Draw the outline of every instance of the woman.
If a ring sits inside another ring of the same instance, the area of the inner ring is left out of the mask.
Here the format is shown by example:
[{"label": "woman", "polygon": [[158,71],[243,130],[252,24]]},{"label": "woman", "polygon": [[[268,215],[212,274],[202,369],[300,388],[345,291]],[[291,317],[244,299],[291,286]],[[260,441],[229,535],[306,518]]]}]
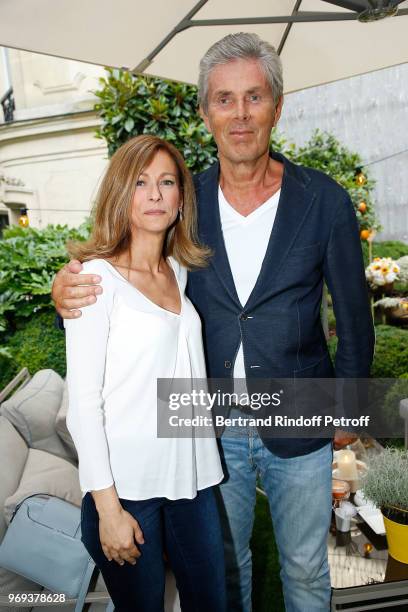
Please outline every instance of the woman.
[{"label": "woman", "polygon": [[172,145],[154,136],[144,135],[129,140],[113,156],[98,195],[93,233],[88,242],[69,246],[70,254],[84,262],[83,272],[101,275],[103,292],[90,307],[84,308],[79,319],[65,320],[67,349],[67,374],[69,397],[67,424],[78,451],[81,489],[84,495],[82,505],[82,540],[103,575],[117,612],[163,611],[165,578],[163,555],[164,549],[175,575],[183,611],[225,611],[223,550],[218,516],[212,489],[223,477],[215,438],[157,438],[157,378],[176,379],[206,378],[199,316],[184,293],[187,268],[205,266],[210,252],[196,242],[196,218],[193,183],[181,155]]}]

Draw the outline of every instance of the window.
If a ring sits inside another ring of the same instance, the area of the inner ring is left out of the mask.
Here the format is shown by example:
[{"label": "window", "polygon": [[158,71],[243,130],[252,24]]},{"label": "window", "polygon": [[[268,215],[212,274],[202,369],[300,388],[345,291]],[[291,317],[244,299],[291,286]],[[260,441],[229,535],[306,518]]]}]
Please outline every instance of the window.
[{"label": "window", "polygon": [[8,214],[6,213],[0,212],[0,240],[2,237],[4,228],[9,226]]}]

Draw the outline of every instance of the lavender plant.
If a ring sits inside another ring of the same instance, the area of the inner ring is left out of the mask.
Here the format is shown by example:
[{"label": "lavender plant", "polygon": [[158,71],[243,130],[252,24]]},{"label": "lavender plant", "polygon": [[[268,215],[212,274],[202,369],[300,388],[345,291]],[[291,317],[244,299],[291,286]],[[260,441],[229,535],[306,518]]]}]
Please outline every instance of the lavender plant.
[{"label": "lavender plant", "polygon": [[385,448],[383,452],[373,457],[370,462],[368,471],[362,486],[364,496],[380,508],[384,516],[399,523],[408,525],[408,450],[401,450],[393,448]]}]

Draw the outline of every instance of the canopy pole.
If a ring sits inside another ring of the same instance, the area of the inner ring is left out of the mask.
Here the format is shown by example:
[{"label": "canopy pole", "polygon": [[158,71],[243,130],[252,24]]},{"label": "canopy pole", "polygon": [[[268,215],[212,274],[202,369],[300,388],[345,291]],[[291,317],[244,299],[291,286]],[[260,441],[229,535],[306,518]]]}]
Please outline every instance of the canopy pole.
[{"label": "canopy pole", "polygon": [[[193,20],[192,18],[209,0],[200,0],[194,7],[169,33],[153,50],[147,57],[131,70],[132,73],[142,73],[150,66],[154,59],[167,44],[179,33],[187,29],[194,27],[221,26],[233,26],[265,24],[286,24],[290,27],[294,23],[323,22],[358,20],[358,13],[352,12],[323,12],[311,11],[295,12],[297,4],[292,15],[284,16],[258,17],[236,18]],[[399,11],[395,17],[408,15],[408,9],[404,9]],[[286,40],[287,35],[285,30],[280,46],[280,52]]]},{"label": "canopy pole", "polygon": [[138,73],[143,72],[152,63],[154,59],[167,44],[180,32],[191,27],[192,22],[191,19],[209,0],[199,0],[193,8],[153,50],[147,57],[134,68],[130,71],[133,73]]},{"label": "canopy pole", "polygon": [[11,74],[10,63],[9,59],[8,48],[6,47],[0,47],[1,49],[1,53],[3,61],[4,70],[5,82],[5,87],[6,91],[10,89],[12,87]]},{"label": "canopy pole", "polygon": [[[281,55],[284,46],[286,42],[288,36],[292,27],[293,23],[288,23],[286,27],[277,50],[278,55]],[[301,4],[302,0],[297,0],[297,1],[294,8],[292,12],[292,16],[293,15],[297,14]]]}]

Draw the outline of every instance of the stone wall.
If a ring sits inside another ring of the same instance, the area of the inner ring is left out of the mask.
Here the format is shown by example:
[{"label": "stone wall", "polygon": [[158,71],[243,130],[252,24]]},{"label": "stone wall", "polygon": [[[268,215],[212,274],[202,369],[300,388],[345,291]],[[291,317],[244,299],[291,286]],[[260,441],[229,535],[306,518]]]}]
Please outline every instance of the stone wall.
[{"label": "stone wall", "polygon": [[376,209],[384,229],[375,239],[396,239],[408,242],[408,80],[408,64],[402,65],[287,95],[279,127],[289,140],[302,144],[307,140],[316,128],[333,133],[344,144],[360,154],[364,162],[374,161],[405,150],[406,152],[368,167],[370,174],[376,181],[375,197]]}]

